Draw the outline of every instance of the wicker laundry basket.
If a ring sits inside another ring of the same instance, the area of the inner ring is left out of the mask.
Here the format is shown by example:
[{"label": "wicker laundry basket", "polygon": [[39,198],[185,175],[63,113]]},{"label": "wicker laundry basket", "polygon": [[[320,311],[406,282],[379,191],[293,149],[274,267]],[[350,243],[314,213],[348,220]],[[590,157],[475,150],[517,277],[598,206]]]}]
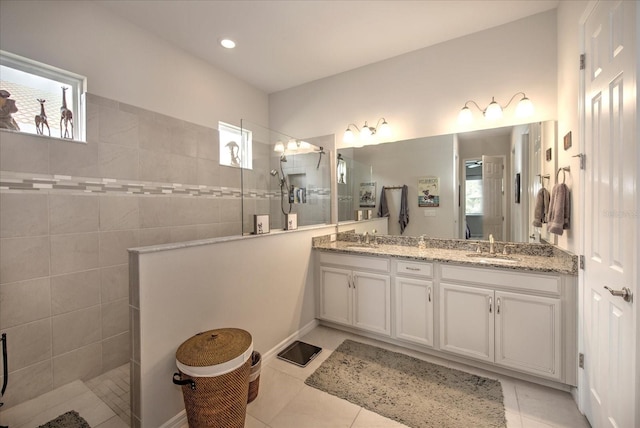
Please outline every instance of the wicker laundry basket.
[{"label": "wicker laundry basket", "polygon": [[249,381],[248,403],[250,403],[256,399],[258,394],[260,377],[261,365],[261,355],[258,351],[253,351],[251,359],[251,367]]},{"label": "wicker laundry basket", "polygon": [[174,374],[173,383],[181,385],[189,427],[244,428],[253,346],[251,335],[242,329],[226,328],[199,333],[185,341],[176,352],[176,362],[179,372]]}]

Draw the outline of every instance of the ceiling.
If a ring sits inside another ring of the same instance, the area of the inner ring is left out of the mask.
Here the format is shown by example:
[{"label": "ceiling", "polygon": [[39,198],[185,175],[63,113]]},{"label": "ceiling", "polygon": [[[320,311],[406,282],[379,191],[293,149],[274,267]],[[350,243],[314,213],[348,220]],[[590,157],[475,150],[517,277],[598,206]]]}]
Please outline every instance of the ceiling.
[{"label": "ceiling", "polygon": [[[179,0],[99,0],[99,4],[147,31],[268,93],[276,92],[353,69],[549,10],[557,7],[559,0],[443,0],[397,0],[349,1],[333,0],[245,1]],[[222,48],[218,42],[223,36],[236,40],[237,46],[233,51]]]}]

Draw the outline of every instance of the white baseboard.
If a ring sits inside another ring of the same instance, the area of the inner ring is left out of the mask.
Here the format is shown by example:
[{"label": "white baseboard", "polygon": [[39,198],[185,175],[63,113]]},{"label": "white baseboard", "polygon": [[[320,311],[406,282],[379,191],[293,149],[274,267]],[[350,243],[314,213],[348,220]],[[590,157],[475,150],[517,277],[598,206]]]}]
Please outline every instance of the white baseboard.
[{"label": "white baseboard", "polygon": [[[286,338],[271,349],[261,354],[263,366],[276,357],[278,352],[279,352],[291,343],[305,335],[319,325],[319,321],[316,318]],[[186,410],[182,410],[182,411],[163,424],[160,428],[179,428],[187,424]]]},{"label": "white baseboard", "polygon": [[182,410],[182,411],[169,420],[163,424],[160,428],[179,428],[187,424],[188,423],[187,419],[186,410]]}]

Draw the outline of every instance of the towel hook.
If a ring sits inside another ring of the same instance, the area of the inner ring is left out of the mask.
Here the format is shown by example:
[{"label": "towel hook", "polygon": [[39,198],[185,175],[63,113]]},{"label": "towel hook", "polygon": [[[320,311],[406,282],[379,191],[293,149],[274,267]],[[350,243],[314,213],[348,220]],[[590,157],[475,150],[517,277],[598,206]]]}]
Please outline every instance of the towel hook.
[{"label": "towel hook", "polygon": [[565,183],[566,177],[566,172],[571,170],[569,166],[564,166],[566,167],[559,168],[556,175],[556,183],[558,183],[559,175],[559,174],[562,170],[563,174],[563,184]]}]

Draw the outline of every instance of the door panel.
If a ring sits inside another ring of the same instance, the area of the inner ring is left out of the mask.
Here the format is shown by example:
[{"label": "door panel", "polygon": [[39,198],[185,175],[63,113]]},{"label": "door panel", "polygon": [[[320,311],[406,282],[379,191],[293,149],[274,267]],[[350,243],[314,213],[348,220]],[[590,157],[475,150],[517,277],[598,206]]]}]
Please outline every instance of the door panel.
[{"label": "door panel", "polygon": [[587,163],[584,180],[584,242],[585,264],[583,302],[585,369],[583,410],[593,427],[636,427],[636,382],[639,374],[636,359],[637,326],[634,317],[634,303],[612,295],[604,287],[620,290],[625,286],[637,295],[638,225],[637,172],[638,151],[636,121],[637,84],[635,24],[637,1],[601,1],[596,4],[584,25],[586,60],[585,89],[585,152]]}]

